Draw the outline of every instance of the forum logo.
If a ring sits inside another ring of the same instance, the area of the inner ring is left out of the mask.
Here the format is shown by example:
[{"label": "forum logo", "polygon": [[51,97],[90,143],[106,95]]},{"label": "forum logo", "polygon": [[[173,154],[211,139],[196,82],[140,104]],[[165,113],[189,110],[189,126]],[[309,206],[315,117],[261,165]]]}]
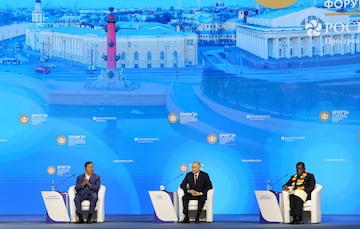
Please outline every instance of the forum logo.
[{"label": "forum logo", "polygon": [[182,172],[186,172],[188,169],[188,165],[186,164],[181,164],[180,167],[180,171]]},{"label": "forum logo", "polygon": [[327,111],[322,111],[319,116],[320,116],[320,120],[324,122],[325,122],[329,121],[330,117],[330,113]]},{"label": "forum logo", "polygon": [[26,125],[24,124],[28,124],[30,120],[29,116],[25,114],[22,114],[19,119],[20,123]]},{"label": "forum logo", "polygon": [[360,8],[360,0],[325,0],[324,3],[324,7],[329,8],[341,9],[354,8]]},{"label": "forum logo", "polygon": [[305,29],[308,36],[312,37],[315,36],[319,36],[321,32],[322,28],[322,24],[316,20],[314,19],[310,21],[310,22],[305,25]]},{"label": "forum logo", "polygon": [[176,113],[170,113],[168,116],[168,121],[173,124],[178,122],[179,117],[178,116]]},{"label": "forum logo", "polygon": [[[315,19],[314,19],[309,22],[309,23],[305,24],[305,28],[306,32],[309,37],[320,36],[321,34],[325,35],[334,34],[355,34],[360,33],[360,22],[356,21],[342,22],[331,23],[325,22],[327,23],[321,23]],[[352,42],[346,41],[341,42],[344,43],[350,43]]]},{"label": "forum logo", "polygon": [[285,8],[291,6],[297,2],[297,0],[256,0],[256,2],[265,7],[273,9],[278,9]]},{"label": "forum logo", "polygon": [[50,175],[54,175],[56,173],[56,169],[55,166],[51,166],[53,165],[47,167],[47,173]]},{"label": "forum logo", "polygon": [[207,141],[209,144],[213,144],[217,143],[218,139],[218,138],[216,134],[209,134],[207,137]]},{"label": "forum logo", "polygon": [[58,136],[57,139],[57,144],[60,145],[65,145],[67,141],[66,137],[62,135],[60,136]]}]

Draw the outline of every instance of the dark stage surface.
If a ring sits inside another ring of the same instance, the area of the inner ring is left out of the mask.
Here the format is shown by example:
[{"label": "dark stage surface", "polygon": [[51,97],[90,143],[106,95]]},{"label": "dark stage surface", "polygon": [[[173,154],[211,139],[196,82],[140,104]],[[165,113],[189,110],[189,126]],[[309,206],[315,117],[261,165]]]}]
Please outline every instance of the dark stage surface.
[{"label": "dark stage surface", "polygon": [[289,225],[285,224],[262,224],[258,223],[258,215],[215,215],[213,223],[206,223],[196,224],[192,223],[188,224],[182,224],[178,223],[174,224],[159,224],[153,223],[151,215],[107,215],[105,223],[81,224],[46,224],[44,215],[24,216],[4,215],[0,215],[0,228],[19,229],[39,229],[62,228],[83,228],[106,229],[118,228],[139,229],[151,229],[184,228],[188,229],[203,228],[214,228],[218,229],[237,228],[251,228],[255,229],[260,228],[337,228],[360,228],[360,215],[327,215],[323,216],[323,222],[319,224]]}]

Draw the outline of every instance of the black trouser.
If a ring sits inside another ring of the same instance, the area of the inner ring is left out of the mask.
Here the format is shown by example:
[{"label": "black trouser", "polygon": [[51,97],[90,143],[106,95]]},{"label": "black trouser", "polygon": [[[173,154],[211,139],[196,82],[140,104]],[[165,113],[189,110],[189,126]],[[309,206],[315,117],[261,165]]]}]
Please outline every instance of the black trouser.
[{"label": "black trouser", "polygon": [[197,213],[196,217],[199,217],[201,213],[201,212],[206,200],[206,196],[202,195],[203,196],[193,196],[190,194],[186,194],[182,197],[183,205],[183,212],[187,218],[188,216],[188,204],[190,200],[198,200],[198,204]]},{"label": "black trouser", "polygon": [[290,195],[290,215],[294,218],[292,219],[298,220],[302,220],[303,212],[303,207],[304,201],[299,197],[294,195]]}]

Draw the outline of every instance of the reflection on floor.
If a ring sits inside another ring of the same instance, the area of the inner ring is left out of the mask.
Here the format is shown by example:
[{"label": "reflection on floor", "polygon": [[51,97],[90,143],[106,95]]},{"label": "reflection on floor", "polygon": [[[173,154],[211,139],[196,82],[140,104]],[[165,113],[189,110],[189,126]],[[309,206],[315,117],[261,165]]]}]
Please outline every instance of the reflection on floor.
[{"label": "reflection on floor", "polygon": [[[321,224],[311,225],[306,224],[302,225],[272,224],[259,224],[259,215],[214,215],[214,223],[202,223],[198,225],[192,223],[184,225],[179,223],[175,224],[170,223],[164,224],[157,224],[153,222],[153,215],[106,215],[106,222],[102,223],[96,223],[91,225],[91,228],[99,229],[118,228],[127,228],[131,229],[138,228],[154,229],[163,228],[185,228],[189,229],[202,227],[219,229],[236,228],[255,228],[253,229],[262,228],[295,228],[310,227],[308,226],[319,228],[360,228],[360,215],[323,215],[323,221]],[[50,228],[77,228],[81,227],[89,229],[90,225],[66,224],[45,224],[45,215],[0,215],[0,228],[26,229],[29,228],[45,229]]]}]

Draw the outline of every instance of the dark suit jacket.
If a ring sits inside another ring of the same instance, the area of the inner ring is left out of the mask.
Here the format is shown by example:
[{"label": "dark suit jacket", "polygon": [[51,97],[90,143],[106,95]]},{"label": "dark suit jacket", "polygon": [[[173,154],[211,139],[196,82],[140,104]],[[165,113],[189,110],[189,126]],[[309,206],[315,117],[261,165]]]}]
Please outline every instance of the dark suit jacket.
[{"label": "dark suit jacket", "polygon": [[[205,197],[207,196],[207,192],[208,190],[213,188],[209,176],[206,172],[200,171],[198,178],[197,184],[195,186],[194,179],[194,175],[192,172],[188,172],[185,177],[180,186],[184,191],[186,193],[190,189],[192,189],[199,192],[202,192]],[[186,188],[187,184],[189,184],[189,189],[187,187]]]},{"label": "dark suit jacket", "polygon": [[[304,180],[304,190],[308,195],[307,194],[307,199],[310,200],[311,198],[311,192],[314,190],[316,182],[315,179],[314,175],[310,173],[308,173]],[[290,186],[291,186],[291,182],[294,175],[292,176],[291,176],[289,180],[283,185]]]},{"label": "dark suit jacket", "polygon": [[77,194],[82,194],[86,192],[91,192],[98,193],[98,191],[100,187],[100,176],[94,173],[90,176],[89,184],[90,182],[90,185],[84,187],[83,188],[82,183],[85,178],[85,174],[79,175],[77,178],[76,184],[75,188],[77,192]]}]

